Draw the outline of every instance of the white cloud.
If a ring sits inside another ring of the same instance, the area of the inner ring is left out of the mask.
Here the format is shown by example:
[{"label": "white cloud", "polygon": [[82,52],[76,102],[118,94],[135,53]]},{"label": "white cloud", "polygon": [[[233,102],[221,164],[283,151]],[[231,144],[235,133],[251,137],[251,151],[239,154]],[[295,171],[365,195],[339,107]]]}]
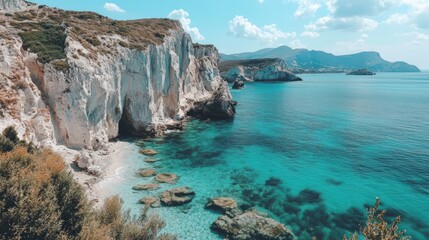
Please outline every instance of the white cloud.
[{"label": "white cloud", "polygon": [[416,34],[416,39],[419,40],[429,40],[429,34],[417,33]]},{"label": "white cloud", "polygon": [[299,39],[294,39],[296,40],[291,41],[289,45],[290,45],[290,47],[295,49],[298,48],[305,48],[305,45],[302,43],[301,42]]},{"label": "white cloud", "polygon": [[229,31],[236,36],[251,39],[255,39],[266,42],[271,43],[281,39],[285,39],[296,36],[296,32],[284,32],[278,29],[275,24],[268,25],[262,26],[264,27],[259,27],[252,23],[246,18],[242,16],[237,16],[229,22]]},{"label": "white cloud", "polygon": [[295,17],[301,17],[307,15],[314,15],[321,6],[320,4],[314,1],[310,0],[294,0],[298,3],[298,7],[296,10],[294,14]]},{"label": "white cloud", "polygon": [[263,3],[265,1],[263,0],[258,0],[259,3]]},{"label": "white cloud", "polygon": [[326,16],[319,19],[315,22],[304,26],[307,31],[318,31],[333,30],[356,31],[367,31],[375,29],[378,25],[377,21],[367,18],[359,17],[341,18],[337,18],[330,16]]},{"label": "white cloud", "polygon": [[366,16],[374,16],[388,9],[393,6],[396,1],[392,0],[358,0],[360,1],[352,0],[328,0],[327,3],[328,10],[336,17],[343,17]]},{"label": "white cloud", "polygon": [[405,23],[409,20],[408,15],[404,14],[397,13],[390,15],[384,22],[384,23],[391,24],[401,24]]},{"label": "white cloud", "polygon": [[364,51],[368,49],[368,47],[365,41],[365,39],[361,38],[358,39],[354,41],[340,41],[335,43],[335,48],[331,51],[335,54],[349,54],[351,53]]},{"label": "white cloud", "polygon": [[192,36],[194,40],[201,41],[205,39],[205,38],[200,32],[198,28],[196,27],[192,27],[190,26],[191,22],[191,20],[189,17],[189,13],[186,11],[182,9],[177,9],[179,10],[173,10],[173,11],[169,13],[168,18],[179,20],[184,30]]},{"label": "white cloud", "polygon": [[305,31],[300,34],[300,35],[304,37],[316,38],[320,36],[320,34],[316,32],[309,31]]},{"label": "white cloud", "polygon": [[123,13],[126,11],[124,10],[114,3],[105,2],[103,7],[108,11]]},{"label": "white cloud", "polygon": [[416,23],[419,28],[424,29],[429,29],[429,6],[427,6],[427,7],[423,9],[418,13],[417,12],[416,19]]}]

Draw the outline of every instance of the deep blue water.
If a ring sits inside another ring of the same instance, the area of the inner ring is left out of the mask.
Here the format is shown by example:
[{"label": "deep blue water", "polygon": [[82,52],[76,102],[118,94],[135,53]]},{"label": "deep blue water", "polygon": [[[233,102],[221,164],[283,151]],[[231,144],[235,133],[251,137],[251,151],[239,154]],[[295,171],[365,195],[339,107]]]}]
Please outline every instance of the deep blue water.
[{"label": "deep blue water", "polygon": [[[189,186],[196,191],[196,198],[187,206],[174,208],[162,207],[151,211],[161,214],[167,222],[165,231],[177,234],[180,239],[222,239],[210,230],[210,225],[220,214],[203,209],[208,197],[229,196],[235,198],[243,208],[255,206],[269,213],[272,217],[288,226],[302,239],[309,239],[311,235],[321,239],[340,239],[344,233],[356,230],[365,222],[365,207],[374,203],[376,197],[380,197],[390,220],[397,215],[403,216],[401,226],[415,239],[429,239],[429,73],[380,73],[375,76],[347,76],[343,74],[324,74],[302,75],[304,82],[280,83],[248,83],[245,89],[232,91],[235,100],[239,103],[234,121],[208,122],[189,120],[184,131],[173,133],[146,142],[147,146],[161,152],[155,157],[161,161],[153,164],[143,162],[144,156],[138,154],[137,145],[124,161],[126,166],[117,170],[121,181],[109,183],[109,187],[123,198],[126,206],[136,213],[141,206],[136,201],[146,194],[155,194],[170,187]],[[161,190],[149,193],[135,192],[130,189],[133,185],[153,180],[143,179],[134,174],[138,168],[152,166],[160,172],[173,172],[181,177],[175,185],[163,185]],[[272,177],[282,180],[280,185],[272,186],[265,181]]]}]

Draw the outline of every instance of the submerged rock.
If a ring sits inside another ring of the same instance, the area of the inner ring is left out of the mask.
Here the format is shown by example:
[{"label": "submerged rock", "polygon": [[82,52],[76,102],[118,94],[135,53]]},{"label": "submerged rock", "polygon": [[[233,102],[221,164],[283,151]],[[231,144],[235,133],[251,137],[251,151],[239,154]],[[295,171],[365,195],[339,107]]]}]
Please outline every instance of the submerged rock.
[{"label": "submerged rock", "polygon": [[147,205],[153,208],[156,208],[160,206],[160,201],[159,197],[153,196],[146,196],[148,197],[144,197],[139,200],[140,203]]},{"label": "submerged rock", "polygon": [[233,83],[232,88],[235,89],[240,89],[244,87],[244,81],[240,80],[235,80]]},{"label": "submerged rock", "polygon": [[152,169],[140,169],[138,172],[139,175],[143,177],[148,177],[155,176],[157,174],[156,170]]},{"label": "submerged rock", "polygon": [[206,205],[207,208],[210,208],[223,211],[224,212],[237,208],[238,206],[235,200],[230,198],[224,197],[218,197],[216,198],[210,199],[208,203]]},{"label": "submerged rock", "polygon": [[142,149],[138,151],[140,152],[138,153],[148,156],[153,156],[157,154],[158,154],[158,152],[152,149]]},{"label": "submerged rock", "polygon": [[137,191],[146,190],[155,190],[160,188],[159,184],[154,183],[150,183],[148,184],[140,184],[132,187],[133,190],[139,190]]},{"label": "submerged rock", "polygon": [[164,173],[162,174],[157,174],[155,178],[156,181],[160,183],[167,183],[174,184],[177,179],[178,178],[176,174],[168,173]]},{"label": "submerged rock", "polygon": [[253,211],[249,211],[238,215],[232,216],[225,215],[220,217],[212,224],[212,228],[225,236],[225,239],[241,240],[250,239],[278,240],[291,240],[296,238],[290,230],[282,224],[270,218],[264,217],[260,215]]},{"label": "submerged rock", "polygon": [[177,206],[185,204],[191,202],[195,195],[195,193],[191,188],[187,187],[179,187],[181,188],[176,188],[165,191],[161,194],[161,201],[164,205],[171,206]]},{"label": "submerged rock", "polygon": [[158,159],[153,158],[149,157],[147,158],[146,159],[145,157],[144,162],[149,163],[154,163],[158,161]]}]

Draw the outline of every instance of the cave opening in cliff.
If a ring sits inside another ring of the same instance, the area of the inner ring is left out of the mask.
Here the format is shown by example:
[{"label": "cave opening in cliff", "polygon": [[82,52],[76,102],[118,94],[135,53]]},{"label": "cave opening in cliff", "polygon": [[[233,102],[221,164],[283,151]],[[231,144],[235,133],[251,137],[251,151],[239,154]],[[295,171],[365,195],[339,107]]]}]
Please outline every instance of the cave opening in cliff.
[{"label": "cave opening in cliff", "polygon": [[[135,132],[135,129],[133,129],[132,124],[131,115],[128,107],[129,105],[129,99],[126,99],[125,102],[122,112],[122,114],[121,118],[119,122],[119,129],[118,131],[119,137],[129,137],[134,135],[133,132]],[[120,112],[119,107],[117,107],[117,111]]]}]

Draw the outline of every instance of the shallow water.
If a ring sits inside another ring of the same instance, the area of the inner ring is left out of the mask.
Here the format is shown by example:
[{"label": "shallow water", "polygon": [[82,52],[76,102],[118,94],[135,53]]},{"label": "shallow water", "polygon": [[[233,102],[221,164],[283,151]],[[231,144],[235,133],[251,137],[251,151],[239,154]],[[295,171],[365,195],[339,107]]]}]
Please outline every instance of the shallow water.
[{"label": "shallow water", "polygon": [[[220,214],[204,209],[208,197],[229,196],[235,198],[243,208],[255,206],[269,213],[272,217],[288,226],[302,239],[309,239],[311,235],[321,239],[340,239],[344,233],[356,230],[365,220],[365,207],[374,203],[376,197],[380,197],[391,219],[398,214],[402,216],[401,226],[415,239],[429,239],[429,73],[380,73],[375,76],[348,76],[341,74],[324,74],[302,75],[304,82],[282,83],[248,83],[245,89],[232,91],[235,100],[239,102],[236,117],[233,121],[207,122],[192,120],[188,122],[184,131],[172,133],[146,142],[146,146],[160,152],[155,158],[161,161],[151,164],[143,162],[145,157],[139,154],[137,145],[124,161],[126,165],[117,171],[120,181],[111,181],[106,185],[123,198],[126,207],[137,213],[141,205],[136,202],[146,194],[155,194],[171,187],[188,186],[195,190],[196,196],[192,203],[183,207],[161,207],[150,212],[162,214],[167,223],[166,232],[175,233],[182,239],[223,239],[210,230],[210,225]],[[173,172],[181,177],[175,185],[164,184],[160,190],[148,193],[132,191],[131,186],[153,180],[135,176],[137,169],[153,165],[159,172]]]}]

